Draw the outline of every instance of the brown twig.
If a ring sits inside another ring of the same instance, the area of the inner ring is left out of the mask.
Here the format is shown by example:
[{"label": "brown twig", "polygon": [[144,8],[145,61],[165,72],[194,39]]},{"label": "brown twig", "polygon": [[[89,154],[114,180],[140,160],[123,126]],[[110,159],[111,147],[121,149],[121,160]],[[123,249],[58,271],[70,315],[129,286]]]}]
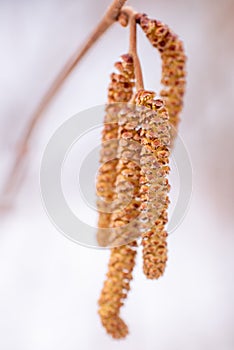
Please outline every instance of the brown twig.
[{"label": "brown twig", "polygon": [[125,7],[122,11],[122,13],[124,13],[128,16],[129,20],[130,34],[129,53],[132,55],[134,63],[134,68],[136,83],[136,90],[138,91],[145,88],[144,87],[143,78],[141,66],[137,51],[137,33],[136,14],[137,14],[133,9],[129,7]]},{"label": "brown twig", "polygon": [[83,46],[74,53],[72,57],[68,61],[56,78],[48,90],[45,94],[40,103],[31,117],[30,121],[22,138],[22,140],[17,149],[17,152],[13,166],[10,172],[6,183],[3,190],[3,197],[8,195],[16,190],[16,183],[18,178],[25,158],[28,151],[29,142],[34,131],[36,126],[42,117],[44,112],[53,98],[56,94],[66,79],[74,69],[80,61],[88,51],[102,35],[114,22],[118,20],[121,10],[127,0],[114,0],[97,26],[90,35]]}]

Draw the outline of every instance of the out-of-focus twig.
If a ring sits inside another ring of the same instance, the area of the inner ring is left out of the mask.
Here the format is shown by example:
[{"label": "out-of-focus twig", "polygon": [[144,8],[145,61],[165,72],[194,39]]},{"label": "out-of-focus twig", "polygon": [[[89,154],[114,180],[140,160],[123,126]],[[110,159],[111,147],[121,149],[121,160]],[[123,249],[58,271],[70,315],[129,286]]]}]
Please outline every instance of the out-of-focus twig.
[{"label": "out-of-focus twig", "polygon": [[[5,206],[2,202],[7,197],[11,202],[11,200],[17,189],[18,181],[25,158],[28,151],[30,140],[36,126],[41,119],[45,110],[64,82],[80,61],[88,51],[102,35],[114,22],[118,20],[122,8],[127,0],[114,0],[97,26],[90,35],[83,46],[76,51],[57,76],[52,84],[42,99],[35,111],[31,117],[21,141],[18,146],[14,162],[9,174],[7,180],[3,189],[0,209]],[[120,24],[125,25],[128,23],[124,23],[123,16],[121,16]]]}]

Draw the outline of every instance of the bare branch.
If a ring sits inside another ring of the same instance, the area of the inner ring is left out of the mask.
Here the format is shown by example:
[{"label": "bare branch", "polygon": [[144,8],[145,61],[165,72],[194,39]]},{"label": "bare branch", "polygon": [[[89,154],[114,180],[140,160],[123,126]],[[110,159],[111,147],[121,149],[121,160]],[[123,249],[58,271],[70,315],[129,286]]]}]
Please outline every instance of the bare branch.
[{"label": "bare branch", "polygon": [[17,184],[23,164],[25,158],[29,147],[29,143],[36,126],[41,119],[45,110],[64,82],[84,56],[88,51],[102,35],[114,22],[118,20],[121,10],[127,0],[114,0],[97,26],[90,35],[83,46],[74,53],[60,72],[42,99],[40,103],[31,117],[21,141],[17,148],[17,152],[13,166],[10,172],[2,193],[3,197],[8,197],[15,192],[17,188]]}]

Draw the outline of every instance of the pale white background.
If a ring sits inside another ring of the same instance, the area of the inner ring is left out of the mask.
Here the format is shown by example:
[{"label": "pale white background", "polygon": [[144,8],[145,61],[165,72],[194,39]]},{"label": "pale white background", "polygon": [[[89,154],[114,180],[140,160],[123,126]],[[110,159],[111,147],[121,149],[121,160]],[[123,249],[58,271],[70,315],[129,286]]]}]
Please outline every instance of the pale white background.
[{"label": "pale white background", "polygon": [[[43,208],[40,197],[39,178],[40,159],[47,142],[57,127],[66,119],[85,108],[105,103],[108,80],[114,61],[127,50],[127,31],[116,25],[105,35],[82,62],[48,109],[34,136],[26,177],[12,213],[6,217],[1,217],[0,236],[0,350],[73,350],[77,349],[170,350],[234,350],[233,327],[234,323],[233,306],[234,283],[233,268],[234,221],[233,202],[234,191],[233,182],[234,169],[233,146],[234,75],[233,70],[234,0],[187,0],[173,0],[146,1],[132,0],[132,5],[138,9],[169,24],[184,40],[188,58],[188,88],[180,131],[191,157],[193,168],[193,198],[187,215],[183,223],[169,239],[169,262],[165,276],[160,281],[147,281],[142,273],[140,255],[138,260],[131,292],[126,307],[122,313],[130,327],[130,336],[125,340],[117,342],[107,336],[101,326],[97,314],[97,301],[104,277],[109,252],[84,248],[63,237],[50,222]],[[81,43],[102,14],[109,1],[53,0],[46,1],[0,0],[0,42],[1,46],[0,83],[0,135],[1,155],[0,167],[2,184],[13,157],[15,148],[30,115],[46,88],[67,58]],[[160,61],[158,56],[140,34],[140,50],[143,63],[146,86],[153,89],[159,89]]]}]

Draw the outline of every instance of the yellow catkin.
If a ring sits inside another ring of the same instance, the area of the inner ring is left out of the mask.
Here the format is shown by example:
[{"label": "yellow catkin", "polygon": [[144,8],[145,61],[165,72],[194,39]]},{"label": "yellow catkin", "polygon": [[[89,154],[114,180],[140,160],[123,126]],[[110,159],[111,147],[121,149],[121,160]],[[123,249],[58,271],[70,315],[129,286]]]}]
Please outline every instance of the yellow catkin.
[{"label": "yellow catkin", "polygon": [[169,113],[169,120],[173,127],[171,130],[172,139],[176,136],[178,125],[180,118],[180,113],[183,107],[183,98],[185,91],[186,79],[185,81],[186,73],[185,66],[186,62],[186,58],[182,41],[178,37],[168,26],[157,20],[149,19],[146,14],[137,14],[137,21],[145,33],[151,43],[160,53],[162,61],[162,77],[161,81],[163,88],[160,93],[160,95],[164,100]]},{"label": "yellow catkin", "polygon": [[130,54],[121,55],[121,60],[114,65],[120,73],[111,73],[111,82],[108,89],[108,104],[106,108],[106,114],[104,120],[104,128],[102,134],[102,147],[100,159],[100,163],[101,165],[97,179],[97,183],[96,187],[98,196],[97,207],[99,211],[99,216],[98,225],[99,229],[97,233],[97,240],[100,246],[106,246],[108,243],[108,231],[101,229],[109,227],[111,213],[112,211],[111,205],[115,191],[114,190],[114,186],[116,179],[116,168],[118,161],[116,157],[118,144],[117,137],[118,139],[118,127],[117,114],[119,110],[118,104],[114,104],[117,102],[127,102],[131,99],[134,85],[134,77],[133,60]]},{"label": "yellow catkin", "polygon": [[168,194],[170,187],[166,177],[169,171],[168,163],[170,139],[170,126],[168,113],[163,101],[160,99],[155,99],[155,93],[143,90],[136,93],[135,103],[144,107],[141,114],[140,119],[141,130],[140,134],[142,147],[140,160],[141,168],[140,188],[141,208],[140,224],[141,224],[143,252],[143,269],[147,278],[152,279],[159,278],[164,272],[167,259],[167,247],[165,225],[167,222],[167,210],[169,202]]}]

